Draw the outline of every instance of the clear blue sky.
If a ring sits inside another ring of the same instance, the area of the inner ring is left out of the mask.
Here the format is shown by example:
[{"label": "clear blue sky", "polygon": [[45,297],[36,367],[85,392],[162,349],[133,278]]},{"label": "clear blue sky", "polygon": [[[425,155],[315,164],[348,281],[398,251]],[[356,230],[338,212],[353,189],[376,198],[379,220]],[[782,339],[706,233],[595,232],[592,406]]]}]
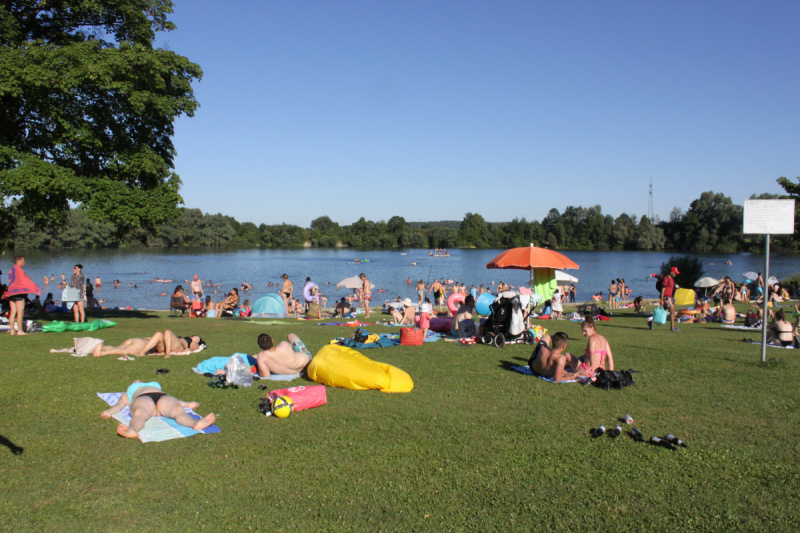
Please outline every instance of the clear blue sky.
[{"label": "clear blue sky", "polygon": [[522,217],[539,220],[553,207],[601,205],[604,213],[646,214],[649,177],[653,179],[655,213],[665,219],[674,205],[684,209],[705,190],[723,192],[739,204],[753,193],[780,192],[776,177],[800,177],[800,2],[596,2],[411,2],[349,2],[177,0],[172,18],[179,28],[160,37],[160,42],[202,66],[205,75],[194,91],[201,105],[195,117],[179,119],[176,129],[176,169],[183,181],[185,205],[259,224],[284,222],[306,226],[320,214],[349,225],[360,217],[381,221],[398,214],[410,221],[461,219],[466,212],[479,212],[490,222]]}]

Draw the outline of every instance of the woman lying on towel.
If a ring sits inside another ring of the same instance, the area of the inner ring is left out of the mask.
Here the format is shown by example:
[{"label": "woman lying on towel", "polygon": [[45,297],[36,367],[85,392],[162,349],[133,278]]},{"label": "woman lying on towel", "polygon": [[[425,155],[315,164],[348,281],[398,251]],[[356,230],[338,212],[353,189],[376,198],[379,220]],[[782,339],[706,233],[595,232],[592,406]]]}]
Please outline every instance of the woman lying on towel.
[{"label": "woman lying on towel", "polygon": [[200,336],[179,337],[169,330],[163,332],[155,332],[150,338],[136,338],[128,339],[117,346],[100,345],[95,349],[94,356],[98,357],[110,355],[133,355],[138,357],[164,354],[165,358],[182,353],[198,351],[202,345],[203,349],[207,346]]},{"label": "woman lying on towel", "polygon": [[126,392],[113,407],[101,413],[101,418],[107,419],[128,405],[131,418],[130,427],[120,423],[116,433],[127,438],[138,438],[138,433],[144,426],[147,420],[154,416],[172,418],[179,424],[199,431],[208,427],[214,423],[216,416],[212,413],[197,421],[184,411],[183,407],[194,409],[199,407],[199,402],[184,402],[163,393],[160,384],[156,382],[144,383],[138,380],[130,385]]}]

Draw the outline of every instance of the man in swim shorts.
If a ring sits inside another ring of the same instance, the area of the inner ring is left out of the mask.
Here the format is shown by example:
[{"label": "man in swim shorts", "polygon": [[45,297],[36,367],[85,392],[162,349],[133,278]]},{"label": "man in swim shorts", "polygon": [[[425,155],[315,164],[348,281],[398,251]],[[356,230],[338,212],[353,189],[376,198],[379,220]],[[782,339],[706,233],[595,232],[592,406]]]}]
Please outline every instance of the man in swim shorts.
[{"label": "man in swim shorts", "polygon": [[660,295],[660,305],[670,311],[671,331],[679,331],[675,327],[675,317],[674,300],[673,298],[674,292],[677,287],[674,280],[676,275],[680,274],[680,273],[677,267],[672,267],[669,274],[662,279],[662,287]]},{"label": "man in swim shorts", "polygon": [[199,299],[203,297],[203,281],[199,279],[198,275],[195,274],[190,284],[192,293]]},{"label": "man in swim shorts", "polygon": [[723,304],[720,310],[719,315],[720,319],[723,324],[731,325],[735,323],[736,317],[736,309],[732,304],[730,298],[723,299]]},{"label": "man in swim shorts", "polygon": [[434,298],[435,304],[439,307],[439,311],[441,312],[445,294],[445,290],[441,283],[436,279],[435,279],[429,290],[429,295],[432,291]]},{"label": "man in swim shorts", "polygon": [[259,376],[266,377],[272,374],[285,375],[298,374],[303,372],[311,361],[312,355],[296,334],[290,333],[285,341],[280,342],[276,347],[272,338],[264,333],[258,336],[258,345],[263,350],[255,356]]},{"label": "man in swim shorts", "polygon": [[363,299],[365,311],[365,318],[369,318],[370,314],[370,309],[369,305],[371,300],[372,292],[372,286],[370,281],[369,281],[364,273],[361,273],[359,276],[363,283],[362,289]]},{"label": "man in swim shorts", "polygon": [[[545,335],[537,344],[529,360],[528,365],[531,371],[536,375],[542,377],[555,379],[556,383],[577,378],[579,374],[566,371],[567,358],[563,353],[567,346],[568,337],[566,333],[560,332],[556,332],[553,336]],[[552,339],[552,348],[549,347]]]}]

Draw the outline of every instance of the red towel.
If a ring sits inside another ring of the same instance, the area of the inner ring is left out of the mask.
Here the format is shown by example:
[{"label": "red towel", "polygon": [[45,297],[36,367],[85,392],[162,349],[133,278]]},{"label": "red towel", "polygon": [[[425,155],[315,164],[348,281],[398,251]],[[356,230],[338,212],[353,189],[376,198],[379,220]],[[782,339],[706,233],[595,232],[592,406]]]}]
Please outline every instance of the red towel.
[{"label": "red towel", "polygon": [[6,297],[28,294],[42,295],[40,289],[21,268],[15,265],[8,273],[8,289],[5,294]]}]

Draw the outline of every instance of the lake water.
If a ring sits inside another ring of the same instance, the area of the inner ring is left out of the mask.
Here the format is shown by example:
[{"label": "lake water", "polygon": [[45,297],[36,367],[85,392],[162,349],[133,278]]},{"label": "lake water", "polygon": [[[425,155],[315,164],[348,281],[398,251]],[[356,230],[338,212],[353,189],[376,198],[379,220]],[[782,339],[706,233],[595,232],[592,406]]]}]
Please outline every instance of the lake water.
[{"label": "lake water", "polygon": [[[204,248],[142,248],[130,249],[27,251],[25,270],[42,289],[43,296],[50,291],[60,300],[60,290],[42,285],[44,275],[55,275],[57,284],[63,272],[69,280],[74,263],[84,264],[84,275],[93,280],[99,274],[104,286],[94,294],[99,299],[105,299],[105,307],[124,306],[148,309],[167,309],[172,290],[196,273],[203,279],[223,284],[211,296],[216,302],[234,286],[238,288],[245,279],[255,288],[243,297],[254,301],[264,293],[278,291],[265,285],[269,282],[278,283],[280,274],[287,273],[295,285],[294,296],[299,296],[307,275],[320,286],[323,294],[331,300],[353,292],[335,288],[335,284],[345,278],[364,272],[376,287],[388,292],[373,295],[375,305],[398,296],[416,301],[415,287],[406,285],[406,280],[452,279],[470,286],[502,281],[518,286],[527,282],[530,273],[519,270],[486,270],[485,265],[503,250],[452,250],[449,258],[429,258],[427,249],[368,251],[348,249],[308,249],[288,250]],[[564,251],[581,269],[566,271],[579,279],[577,300],[588,300],[593,293],[607,291],[611,278],[624,278],[635,295],[656,297],[655,282],[647,276],[660,270],[660,265],[678,252],[624,252]],[[728,274],[737,283],[743,280],[742,273],[749,270],[763,271],[764,255],[744,254],[715,255],[709,254],[685,254],[699,257],[704,263],[705,275],[717,278]],[[780,279],[799,271],[797,256],[773,254],[770,259],[770,273]],[[13,254],[6,254],[0,264],[5,276],[13,261]],[[174,280],[166,284],[152,282],[155,277]],[[111,282],[115,279],[122,280],[122,286],[115,290]],[[370,262],[356,264],[356,257]],[[723,264],[732,259],[733,266]],[[139,288],[128,287],[129,282]]]}]

